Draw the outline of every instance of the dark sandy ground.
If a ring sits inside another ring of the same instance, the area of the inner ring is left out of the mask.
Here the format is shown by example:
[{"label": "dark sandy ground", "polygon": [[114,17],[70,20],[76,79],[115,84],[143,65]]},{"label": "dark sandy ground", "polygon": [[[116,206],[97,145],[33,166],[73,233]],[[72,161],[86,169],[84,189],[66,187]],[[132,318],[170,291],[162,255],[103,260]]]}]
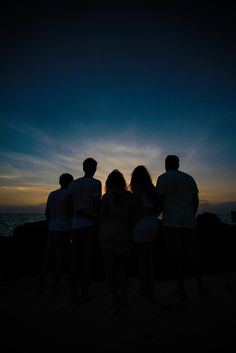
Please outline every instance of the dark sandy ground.
[{"label": "dark sandy ground", "polygon": [[172,352],[236,352],[236,273],[232,272],[225,274],[203,277],[209,293],[204,296],[198,296],[194,279],[187,279],[187,287],[190,298],[186,301],[177,300],[172,293],[176,284],[172,281],[156,282],[156,302],[145,301],[139,294],[139,281],[134,278],[129,280],[128,289],[130,302],[128,308],[122,310],[112,307],[106,285],[102,282],[92,283],[91,292],[95,295],[94,299],[83,305],[69,304],[67,288],[67,278],[63,278],[60,295],[51,300],[48,289],[41,295],[37,295],[37,276],[25,277],[10,283],[2,283],[0,308],[2,325],[1,334],[1,353],[10,352],[42,352],[46,350],[53,352]]}]

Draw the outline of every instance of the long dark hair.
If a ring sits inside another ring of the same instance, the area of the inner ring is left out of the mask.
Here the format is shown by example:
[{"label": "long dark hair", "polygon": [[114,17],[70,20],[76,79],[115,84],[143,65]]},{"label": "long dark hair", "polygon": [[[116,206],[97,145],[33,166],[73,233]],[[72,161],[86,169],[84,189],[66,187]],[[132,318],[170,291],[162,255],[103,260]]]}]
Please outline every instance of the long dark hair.
[{"label": "long dark hair", "polygon": [[146,167],[142,165],[138,165],[133,171],[131,177],[130,188],[133,193],[135,189],[135,185],[139,185],[139,186],[143,192],[145,192],[150,199],[154,204],[155,206],[156,200],[156,192],[155,187],[152,182],[151,177]]},{"label": "long dark hair", "polygon": [[105,188],[106,192],[111,192],[114,198],[114,200],[115,204],[119,205],[122,204],[123,200],[123,196],[125,191],[127,191],[127,185],[125,179],[123,175],[119,170],[115,169],[109,174],[105,183]]}]

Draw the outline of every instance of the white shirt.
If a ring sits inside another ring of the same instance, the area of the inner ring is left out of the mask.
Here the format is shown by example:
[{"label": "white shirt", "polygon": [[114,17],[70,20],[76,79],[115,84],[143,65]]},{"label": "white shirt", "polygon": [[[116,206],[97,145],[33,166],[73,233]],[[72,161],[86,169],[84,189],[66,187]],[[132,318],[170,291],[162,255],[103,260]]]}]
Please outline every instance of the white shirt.
[{"label": "white shirt", "polygon": [[47,208],[49,212],[49,230],[58,231],[66,231],[70,230],[70,227],[71,219],[69,215],[69,204],[70,196],[67,190],[59,189],[56,190],[51,192],[48,197],[47,202]]},{"label": "white shirt", "polygon": [[93,212],[93,203],[94,199],[101,199],[101,189],[102,189],[100,181],[94,178],[90,177],[85,177],[85,176],[72,181],[68,189],[69,193],[72,195],[74,206],[74,216],[72,220],[72,229],[82,228],[96,224],[95,220],[89,218],[78,216],[78,211],[82,210],[90,212]]},{"label": "white shirt", "polygon": [[171,170],[159,176],[156,188],[158,193],[164,195],[163,222],[164,226],[180,227],[189,228],[194,228],[196,224],[193,203],[193,195],[198,193],[198,189],[195,180],[189,175],[183,172],[176,170]]}]

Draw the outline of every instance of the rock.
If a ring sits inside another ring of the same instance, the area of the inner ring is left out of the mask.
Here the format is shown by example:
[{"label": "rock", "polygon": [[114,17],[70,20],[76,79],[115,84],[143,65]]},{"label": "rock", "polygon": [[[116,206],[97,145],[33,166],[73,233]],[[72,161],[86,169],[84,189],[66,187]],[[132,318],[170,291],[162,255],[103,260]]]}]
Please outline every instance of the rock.
[{"label": "rock", "polygon": [[231,215],[231,221],[234,223],[236,223],[236,211],[232,211],[230,215]]},{"label": "rock", "polygon": [[201,249],[202,249],[206,259],[208,271],[213,272],[220,272],[226,270],[233,270],[236,266],[235,250],[236,246],[236,236],[235,227],[229,224],[222,222],[218,216],[213,213],[205,212],[197,217],[197,233],[198,239]]},{"label": "rock", "polygon": [[24,225],[18,226],[14,229],[14,233],[12,237],[0,237],[1,255],[1,262],[3,262],[3,270],[1,274],[1,277],[10,279],[20,277],[18,276],[31,275],[37,273],[41,267],[42,259],[46,249],[47,239],[47,225],[46,221],[41,221],[37,222],[33,222],[25,223]]},{"label": "rock", "polygon": [[[15,228],[13,237],[6,238],[0,235],[0,250],[1,278],[10,279],[39,273],[41,268],[43,259],[46,253],[47,241],[47,225],[46,221],[40,221],[38,222],[26,223]],[[236,269],[236,259],[235,255],[236,243],[236,234],[234,226],[224,223],[213,213],[206,212],[197,217],[197,236],[205,261],[205,269],[206,273],[216,273]],[[171,277],[170,265],[167,257],[161,223],[160,220],[160,228],[159,237],[156,246],[156,279],[166,280]],[[93,271],[93,280],[104,280],[103,257],[97,240],[95,252]],[[134,250],[133,248],[128,258],[129,272],[129,277],[137,277],[137,265]],[[192,271],[190,265],[186,272],[186,276],[192,276]],[[68,264],[69,262],[70,248],[68,251]],[[67,266],[66,271],[69,271]]]}]

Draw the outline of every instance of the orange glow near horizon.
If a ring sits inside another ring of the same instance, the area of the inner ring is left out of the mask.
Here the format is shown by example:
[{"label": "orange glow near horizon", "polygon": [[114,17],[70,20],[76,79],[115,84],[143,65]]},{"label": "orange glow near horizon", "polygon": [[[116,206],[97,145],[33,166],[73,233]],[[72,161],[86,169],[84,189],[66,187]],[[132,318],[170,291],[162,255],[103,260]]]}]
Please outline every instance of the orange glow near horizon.
[{"label": "orange glow near horizon", "polygon": [[[105,193],[105,182],[109,174],[112,170],[117,169],[124,175],[127,185],[129,188],[132,170],[138,165],[145,165],[150,173],[153,183],[155,186],[158,176],[164,172],[164,161],[166,154],[163,147],[153,144],[140,145],[134,142],[132,142],[126,141],[102,141],[87,142],[79,146],[74,146],[64,154],[57,152],[48,152],[46,156],[38,158],[32,155],[19,154],[6,154],[6,158],[10,159],[11,163],[5,164],[0,176],[1,180],[0,190],[1,196],[0,202],[1,212],[7,207],[36,206],[42,209],[45,205],[49,193],[54,190],[60,187],[58,181],[59,175],[65,172],[71,173],[75,179],[83,175],[82,164],[84,159],[89,156],[93,156],[98,162],[98,166],[95,178],[101,180],[103,188],[101,193]],[[208,164],[202,162],[199,157],[200,153],[197,147],[187,154],[183,154],[180,159],[181,163],[180,169],[193,176],[197,183],[199,190],[200,203],[211,204],[230,202],[235,202],[236,198],[235,182],[231,172],[225,173],[225,170],[216,170]],[[82,153],[78,157],[78,150]]]},{"label": "orange glow near horizon", "polygon": [[[2,187],[0,188],[1,196],[0,206],[39,206],[43,207],[46,203],[47,198],[49,193],[56,189],[60,186],[55,184],[49,184],[51,185],[39,186],[26,186],[28,185],[20,186],[14,186]],[[233,202],[236,200],[236,196],[235,189],[229,186],[224,186],[224,190],[219,190],[215,185],[211,184],[204,183],[198,185],[199,189],[199,196],[200,202],[214,204],[228,202]],[[103,194],[105,191],[105,180],[100,179],[102,182],[103,187],[102,192]],[[127,182],[127,186],[130,184]],[[153,181],[154,185],[156,183]],[[129,181],[128,179],[125,180]]]}]

